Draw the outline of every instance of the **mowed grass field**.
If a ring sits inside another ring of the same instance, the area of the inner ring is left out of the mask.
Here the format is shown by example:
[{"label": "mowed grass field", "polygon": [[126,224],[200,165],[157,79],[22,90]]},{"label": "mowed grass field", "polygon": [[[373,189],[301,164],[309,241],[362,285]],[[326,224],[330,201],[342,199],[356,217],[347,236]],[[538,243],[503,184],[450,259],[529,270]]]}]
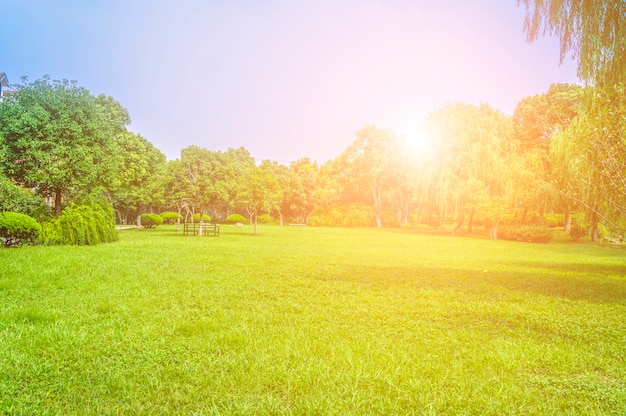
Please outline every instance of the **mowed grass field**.
[{"label": "mowed grass field", "polygon": [[121,230],[119,242],[91,247],[27,247],[0,251],[0,414],[33,415],[260,415],[569,415],[626,415],[626,249],[566,242],[541,245],[496,241],[478,238],[427,235],[419,229],[386,230],[263,226],[256,237],[250,227],[222,227],[221,237],[184,237],[171,226],[150,230]]}]

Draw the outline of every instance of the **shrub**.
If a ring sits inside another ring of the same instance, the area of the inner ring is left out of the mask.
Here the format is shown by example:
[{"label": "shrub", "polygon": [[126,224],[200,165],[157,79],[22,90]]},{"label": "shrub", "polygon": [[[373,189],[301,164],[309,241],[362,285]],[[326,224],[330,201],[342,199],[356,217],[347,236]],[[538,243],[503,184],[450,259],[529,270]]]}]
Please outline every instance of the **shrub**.
[{"label": "shrub", "polygon": [[244,216],[235,213],[230,215],[225,219],[225,223],[230,224],[242,223],[243,224],[247,223],[248,221]]},{"label": "shrub", "polygon": [[162,224],[164,220],[163,219],[160,215],[156,214],[147,213],[145,214],[141,214],[140,218],[141,220],[141,225],[145,228],[154,228]]},{"label": "shrub", "polygon": [[95,199],[91,198],[83,205],[78,205],[74,204],[67,207],[63,210],[61,216],[43,224],[42,232],[44,244],[51,245],[91,245],[108,242],[116,241],[119,237],[115,227],[115,218],[112,210],[106,199]]},{"label": "shrub", "polygon": [[[193,222],[195,223],[199,223],[200,221],[200,215],[201,214],[197,213],[193,215]],[[205,214],[203,214],[203,222],[209,222],[211,221],[211,217],[209,215]]]},{"label": "shrub", "polygon": [[179,218],[179,214],[176,212],[164,212],[160,214],[160,215],[163,220],[163,224],[175,224]]},{"label": "shrub", "polygon": [[546,243],[550,241],[551,235],[549,228],[547,226],[533,225],[502,225],[498,227],[498,238],[515,241],[539,243]]},{"label": "shrub", "polygon": [[263,224],[271,224],[275,225],[279,222],[277,220],[273,218],[268,214],[261,214],[263,215],[258,215],[257,218],[258,223]]},{"label": "shrub", "polygon": [[565,223],[565,214],[547,214],[546,219],[550,228],[564,227]]},{"label": "shrub", "polygon": [[38,216],[49,214],[50,208],[46,203],[43,198],[26,189],[23,189],[16,185],[10,180],[0,175],[0,212],[10,212],[26,214],[32,217],[40,217]]},{"label": "shrub", "polygon": [[586,228],[579,224],[573,224],[570,226],[570,230],[569,232],[570,238],[574,241],[576,241],[582,237],[586,236],[587,232]]},{"label": "shrub", "polygon": [[386,210],[382,212],[381,217],[381,222],[383,227],[392,228],[400,228],[402,225],[401,221],[399,220],[397,215],[390,211]]},{"label": "shrub", "polygon": [[370,227],[375,225],[375,215],[372,206],[353,204],[351,205],[341,205],[329,207],[317,208],[309,215],[309,225],[316,226],[347,227]]},{"label": "shrub", "polygon": [[39,237],[41,235],[42,229],[39,223],[33,218],[24,214],[12,212],[6,212],[4,213],[0,213],[0,240],[5,247],[16,246],[28,243],[34,243]]}]

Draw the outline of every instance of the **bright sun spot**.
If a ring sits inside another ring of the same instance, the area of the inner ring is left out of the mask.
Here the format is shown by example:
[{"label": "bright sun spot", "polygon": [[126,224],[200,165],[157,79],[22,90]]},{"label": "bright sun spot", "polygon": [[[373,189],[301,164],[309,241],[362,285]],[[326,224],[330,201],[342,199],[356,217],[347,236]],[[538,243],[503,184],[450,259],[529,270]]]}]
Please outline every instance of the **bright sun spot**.
[{"label": "bright sun spot", "polygon": [[416,128],[401,130],[398,131],[398,136],[401,141],[407,144],[410,150],[420,156],[430,156],[435,150],[433,142],[423,128]]}]

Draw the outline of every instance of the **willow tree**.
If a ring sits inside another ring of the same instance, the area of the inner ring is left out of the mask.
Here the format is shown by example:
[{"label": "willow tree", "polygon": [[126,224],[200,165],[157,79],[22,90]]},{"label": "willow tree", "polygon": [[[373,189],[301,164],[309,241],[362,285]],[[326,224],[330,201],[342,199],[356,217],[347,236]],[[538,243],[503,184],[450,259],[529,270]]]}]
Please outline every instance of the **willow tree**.
[{"label": "willow tree", "polygon": [[594,240],[598,238],[598,222],[602,220],[617,229],[626,230],[624,219],[626,215],[626,129],[626,92],[622,83],[612,87],[598,88],[589,91],[588,96],[587,111],[579,114],[566,130],[556,136],[552,150],[553,163],[559,166],[566,173],[558,187],[563,194],[585,208],[591,224],[591,235]]},{"label": "willow tree", "polygon": [[512,130],[510,118],[486,105],[477,106],[465,104],[457,104],[446,106],[428,115],[426,122],[429,133],[433,141],[438,144],[438,151],[434,165],[435,173],[432,178],[439,205],[441,225],[447,214],[456,215],[456,224],[452,231],[453,235],[464,224],[465,214],[469,214],[468,227],[471,231],[473,216],[479,196],[500,196],[505,194],[508,170],[506,157],[512,150]]},{"label": "willow tree", "polygon": [[626,2],[622,0],[518,0],[518,5],[523,3],[526,9],[526,17],[524,27],[528,41],[532,42],[543,34],[557,35],[560,39],[560,55],[561,63],[569,53],[577,61],[579,78],[599,86],[611,85],[621,82],[626,82]]}]

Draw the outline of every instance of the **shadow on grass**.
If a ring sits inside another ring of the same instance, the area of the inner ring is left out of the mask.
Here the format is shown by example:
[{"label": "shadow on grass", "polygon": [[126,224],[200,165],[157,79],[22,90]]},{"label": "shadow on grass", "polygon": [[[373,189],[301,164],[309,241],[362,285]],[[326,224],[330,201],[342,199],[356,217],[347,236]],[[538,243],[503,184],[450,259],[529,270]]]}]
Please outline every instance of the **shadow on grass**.
[{"label": "shadow on grass", "polygon": [[[336,280],[349,282],[373,290],[385,290],[397,288],[412,289],[452,290],[462,292],[487,295],[491,292],[486,285],[534,295],[563,298],[578,301],[585,301],[597,303],[626,303],[626,279],[622,282],[604,278],[604,276],[626,276],[626,268],[618,266],[598,266],[586,265],[574,267],[570,265],[554,265],[549,269],[539,268],[535,265],[528,265],[528,271],[524,271],[525,266],[521,263],[518,270],[511,271],[485,270],[468,270],[445,267],[425,267],[419,268],[399,266],[395,267],[352,265],[335,274],[331,273],[323,276],[311,270],[303,274],[303,276],[320,280]],[[580,275],[572,275],[570,270],[575,270]]]}]

